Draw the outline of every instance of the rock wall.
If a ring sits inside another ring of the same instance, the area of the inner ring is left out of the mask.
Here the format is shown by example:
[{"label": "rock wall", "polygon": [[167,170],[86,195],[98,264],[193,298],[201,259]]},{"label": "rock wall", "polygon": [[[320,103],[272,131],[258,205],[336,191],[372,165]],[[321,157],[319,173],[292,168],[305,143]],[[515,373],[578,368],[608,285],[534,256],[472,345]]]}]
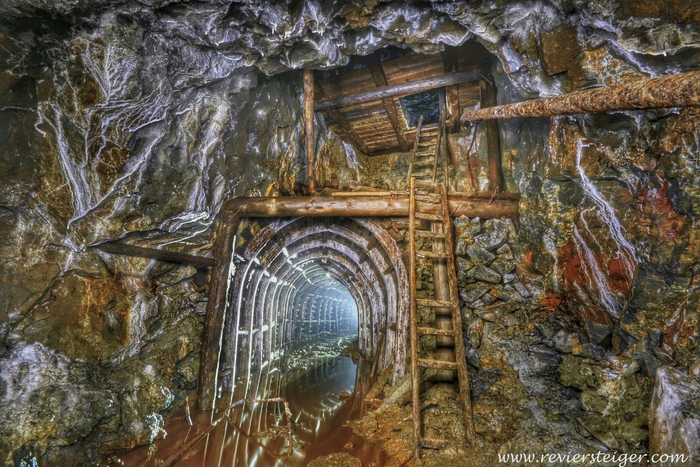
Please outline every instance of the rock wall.
[{"label": "rock wall", "polygon": [[[205,292],[190,281],[193,268],[101,255],[88,247],[104,238],[207,255],[212,244],[211,224],[223,199],[243,195],[284,195],[300,192],[305,180],[301,142],[299,67],[328,68],[346,64],[350,55],[365,54],[389,45],[431,53],[475,39],[498,58],[494,73],[501,103],[698,68],[698,14],[686,1],[539,0],[426,3],[362,1],[251,2],[247,3],[146,1],[8,0],[0,6],[0,234],[0,458],[10,464],[13,455],[39,456],[44,465],[78,464],[99,456],[96,448],[115,449],[146,442],[161,432],[163,415],[193,391]],[[697,246],[699,114],[689,108],[500,122],[507,189],[522,194],[520,228],[512,244],[513,262],[542,319],[565,323],[539,336],[552,343],[560,328],[579,336],[582,347],[576,365],[603,358],[592,344],[637,363],[633,386],[643,393],[661,364],[687,368],[700,358],[697,303],[700,256]],[[335,136],[322,129],[318,144],[324,178],[335,172],[340,184],[361,183],[363,166]],[[488,284],[494,270],[501,278],[486,295],[497,299],[512,284],[488,260],[472,267],[460,260],[462,278]],[[587,407],[595,409],[603,387],[595,380],[585,388]],[[542,365],[554,374],[567,362],[548,356]],[[470,305],[485,300],[465,284],[462,293]],[[525,348],[515,347],[507,363],[517,369]],[[527,416],[540,421],[542,407],[529,404]],[[388,172],[383,186],[398,186],[401,176]],[[610,337],[596,342],[597,330]]]}]

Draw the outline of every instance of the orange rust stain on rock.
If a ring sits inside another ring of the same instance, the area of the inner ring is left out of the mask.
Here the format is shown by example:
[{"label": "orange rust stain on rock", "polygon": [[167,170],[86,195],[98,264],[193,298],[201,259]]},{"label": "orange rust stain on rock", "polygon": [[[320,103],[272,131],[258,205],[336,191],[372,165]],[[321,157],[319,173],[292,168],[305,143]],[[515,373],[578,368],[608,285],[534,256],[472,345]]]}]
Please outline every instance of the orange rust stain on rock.
[{"label": "orange rust stain on rock", "polygon": [[608,263],[608,283],[611,289],[622,294],[627,295],[631,288],[631,281],[628,275],[627,269],[619,258],[615,258]]},{"label": "orange rust stain on rock", "polygon": [[561,304],[561,299],[558,294],[548,293],[540,300],[540,306],[544,308],[554,309]]}]

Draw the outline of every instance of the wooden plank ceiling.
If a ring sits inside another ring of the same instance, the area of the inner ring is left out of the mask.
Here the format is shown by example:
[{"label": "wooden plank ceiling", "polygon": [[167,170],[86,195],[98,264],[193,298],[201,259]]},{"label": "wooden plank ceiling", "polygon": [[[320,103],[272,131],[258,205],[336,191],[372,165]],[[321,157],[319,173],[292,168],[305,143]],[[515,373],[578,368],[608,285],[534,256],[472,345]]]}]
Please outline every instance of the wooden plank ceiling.
[{"label": "wooden plank ceiling", "polygon": [[[464,71],[480,67],[491,58],[488,52],[478,44],[471,43],[457,48],[449,48],[443,53],[430,55],[409,53],[399,56],[378,52],[365,57],[354,57],[351,64],[325,77],[320,72],[316,72],[316,99],[321,101],[389,86],[438,76],[455,71]],[[409,151],[414,141],[416,129],[409,126],[400,101],[401,95],[378,100],[322,111],[327,123],[344,141],[353,145],[356,151],[368,156],[373,156]],[[446,91],[446,120],[450,132],[459,130],[458,118],[461,110],[480,102],[479,82],[472,82],[449,87]],[[437,138],[437,124],[423,125],[423,136]],[[389,57],[382,61],[382,55]]]}]

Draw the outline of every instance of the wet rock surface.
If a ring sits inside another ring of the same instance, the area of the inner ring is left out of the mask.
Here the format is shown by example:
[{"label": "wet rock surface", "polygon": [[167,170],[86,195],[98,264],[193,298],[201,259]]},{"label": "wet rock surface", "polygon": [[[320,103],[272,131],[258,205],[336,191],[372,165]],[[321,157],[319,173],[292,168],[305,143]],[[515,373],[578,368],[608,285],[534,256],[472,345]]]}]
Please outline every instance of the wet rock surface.
[{"label": "wet rock surface", "polygon": [[321,457],[308,464],[309,467],[362,467],[362,463],[360,459],[355,458],[348,453],[342,452],[344,453],[336,453]]},{"label": "wet rock surface", "polygon": [[700,451],[700,407],[698,403],[697,395],[700,388],[700,381],[675,368],[663,366],[657,371],[652,400],[649,409],[649,449],[652,454],[678,454],[690,457],[688,465],[694,465],[700,462],[698,455]]},{"label": "wet rock surface", "polygon": [[[37,457],[42,465],[90,465],[106,451],[143,444],[162,434],[162,417],[195,391],[206,290],[192,282],[193,268],[106,255],[88,247],[106,239],[211,256],[213,219],[222,202],[229,197],[301,194],[305,183],[299,68],[325,69],[347,64],[350,55],[363,55],[390,45],[431,53],[475,39],[497,58],[493,70],[499,104],[698,68],[698,10],[684,1],[503,1],[414,3],[400,2],[222,2],[7,0],[0,5],[0,237],[0,462]],[[455,220],[460,293],[474,371],[476,412],[484,459],[498,451],[616,449],[645,452],[643,413],[659,368],[696,368],[699,357],[700,239],[697,227],[700,199],[697,165],[700,113],[692,108],[503,121],[500,130],[505,189],[521,194],[519,229],[505,221]],[[397,191],[405,186],[406,154],[367,159],[342,142],[320,118],[317,145],[321,180],[336,176],[342,188],[368,185]],[[454,170],[452,187],[468,193],[486,189],[485,144],[479,142],[473,180],[464,175],[473,167],[463,159]],[[397,457],[411,440],[400,409],[392,420],[378,423],[378,432],[397,437]],[[449,140],[467,148],[473,137],[467,132]],[[629,416],[615,400],[631,400]],[[432,288],[432,277],[422,276],[420,282]]]}]

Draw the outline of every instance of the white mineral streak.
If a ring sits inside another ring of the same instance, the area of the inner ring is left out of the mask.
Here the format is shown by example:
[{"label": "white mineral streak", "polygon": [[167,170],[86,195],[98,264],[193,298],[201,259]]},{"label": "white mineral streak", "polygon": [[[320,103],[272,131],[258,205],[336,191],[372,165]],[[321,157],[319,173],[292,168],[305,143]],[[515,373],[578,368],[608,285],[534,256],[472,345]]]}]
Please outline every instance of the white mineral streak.
[{"label": "white mineral streak", "polygon": [[[80,58],[99,89],[101,101],[84,109],[78,100],[77,91],[69,76],[69,70],[63,62],[58,62],[54,84],[59,91],[56,97],[39,105],[38,110],[39,120],[47,124],[52,130],[62,169],[73,196],[74,213],[67,226],[82,218],[118,192],[124,182],[130,180],[144,165],[149,159],[151,146],[147,145],[141,153],[132,155],[124,167],[120,176],[109,186],[103,186],[97,173],[98,166],[105,156],[104,151],[112,145],[124,151],[128,150],[127,144],[133,133],[154,123],[164,120],[172,101],[169,93],[158,84],[154,89],[146,94],[134,95],[134,76],[139,59],[133,52],[117,45],[99,45],[89,39],[83,38],[75,41],[86,48]],[[70,107],[62,106],[60,99],[68,99]]]},{"label": "white mineral streak", "polygon": [[579,285],[575,283],[578,293],[585,302],[589,302],[589,297],[593,296],[595,300],[599,304],[613,317],[618,318],[621,307],[609,286],[607,278],[599,266],[594,254],[579,233],[577,227],[574,226],[573,233],[577,252],[581,260],[581,268],[588,281],[588,286],[585,292]]},{"label": "white mineral streak", "polygon": [[[587,199],[593,202],[596,210],[586,209],[579,214],[579,222],[584,229],[587,237],[596,243],[597,251],[602,252],[606,250],[590,229],[584,215],[588,212],[594,212],[598,219],[608,227],[610,238],[616,247],[611,256],[620,261],[628,280],[632,279],[638,261],[634,247],[625,236],[624,229],[617,218],[614,209],[588,177],[581,165],[581,160],[583,148],[588,146],[580,139],[577,143],[576,167],[580,180],[580,184]],[[588,281],[587,293],[584,293],[577,284],[577,288],[582,299],[588,301],[587,297],[594,297],[596,302],[600,305],[612,316],[617,318],[622,308],[621,301],[611,289],[609,285],[609,279],[602,269],[595,254],[588,245],[578,229],[577,225],[574,225],[573,233],[575,245],[581,259],[582,269]]]}]

